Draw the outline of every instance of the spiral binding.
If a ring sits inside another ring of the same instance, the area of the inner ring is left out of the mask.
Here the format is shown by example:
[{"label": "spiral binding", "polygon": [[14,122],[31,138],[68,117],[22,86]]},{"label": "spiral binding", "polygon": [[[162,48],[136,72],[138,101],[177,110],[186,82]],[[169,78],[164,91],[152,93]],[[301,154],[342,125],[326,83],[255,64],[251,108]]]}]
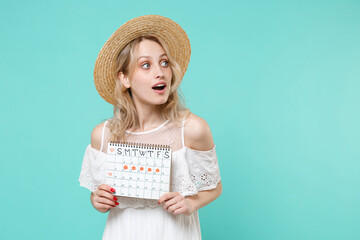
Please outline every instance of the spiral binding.
[{"label": "spiral binding", "polygon": [[125,142],[109,142],[109,145],[115,147],[133,147],[139,149],[143,149],[160,150],[166,150],[170,151],[171,150],[171,146],[170,145],[154,144],[141,143]]}]

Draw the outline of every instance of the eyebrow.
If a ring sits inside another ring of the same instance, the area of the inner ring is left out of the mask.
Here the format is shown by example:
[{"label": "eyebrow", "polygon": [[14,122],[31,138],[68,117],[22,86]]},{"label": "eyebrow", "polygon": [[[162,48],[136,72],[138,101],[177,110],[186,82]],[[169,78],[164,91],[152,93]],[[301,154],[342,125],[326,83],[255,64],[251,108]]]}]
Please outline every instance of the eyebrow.
[{"label": "eyebrow", "polygon": [[[151,56],[140,56],[137,60],[137,61],[142,58],[151,58]],[[160,58],[164,56],[167,56],[167,54],[165,53],[159,56]]]}]

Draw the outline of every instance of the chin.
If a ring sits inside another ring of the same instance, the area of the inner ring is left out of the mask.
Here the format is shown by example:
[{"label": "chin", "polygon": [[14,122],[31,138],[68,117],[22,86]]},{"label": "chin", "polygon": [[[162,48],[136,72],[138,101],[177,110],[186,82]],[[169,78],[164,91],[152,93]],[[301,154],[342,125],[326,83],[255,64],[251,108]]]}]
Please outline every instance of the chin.
[{"label": "chin", "polygon": [[165,97],[164,95],[164,97],[160,99],[154,104],[159,105],[165,104],[168,100],[169,97],[167,96]]},{"label": "chin", "polygon": [[155,105],[161,105],[167,103],[168,98],[164,99],[166,100],[160,101]]}]

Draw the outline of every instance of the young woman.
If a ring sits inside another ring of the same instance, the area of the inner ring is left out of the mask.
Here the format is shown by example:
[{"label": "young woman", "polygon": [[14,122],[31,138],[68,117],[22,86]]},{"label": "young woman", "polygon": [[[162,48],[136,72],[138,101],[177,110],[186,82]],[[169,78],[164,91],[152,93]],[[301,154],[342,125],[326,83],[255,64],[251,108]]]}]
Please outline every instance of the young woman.
[{"label": "young woman", "polygon": [[[190,45],[186,34],[180,26],[170,19],[154,15],[149,15],[133,19],[122,26],[110,37],[100,52],[95,65],[94,77],[97,90],[103,98],[114,106],[114,116],[94,128],[91,135],[91,144],[87,147],[79,180],[81,185],[91,190],[91,204],[100,212],[109,212],[102,239],[201,239],[198,210],[214,200],[223,192],[213,139],[208,123],[185,108],[178,93],[178,89],[190,59]],[[109,141],[170,145],[172,149],[171,190],[156,200],[114,196],[114,189],[105,184],[105,161],[107,146]]]}]

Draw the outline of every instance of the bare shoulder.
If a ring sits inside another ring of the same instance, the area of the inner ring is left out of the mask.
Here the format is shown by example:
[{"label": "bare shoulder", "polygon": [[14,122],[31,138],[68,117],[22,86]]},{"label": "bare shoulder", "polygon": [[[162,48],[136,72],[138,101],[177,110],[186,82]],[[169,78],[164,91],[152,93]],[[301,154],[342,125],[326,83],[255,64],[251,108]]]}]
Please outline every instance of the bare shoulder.
[{"label": "bare shoulder", "polygon": [[212,134],[209,126],[207,122],[202,118],[192,113],[190,113],[185,122],[184,128],[184,132],[185,146],[196,150],[204,151],[212,149],[214,145]]},{"label": "bare shoulder", "polygon": [[94,128],[91,134],[91,147],[96,148],[94,149],[100,150],[101,146],[101,143],[102,133],[105,122],[103,122],[94,127]]}]

